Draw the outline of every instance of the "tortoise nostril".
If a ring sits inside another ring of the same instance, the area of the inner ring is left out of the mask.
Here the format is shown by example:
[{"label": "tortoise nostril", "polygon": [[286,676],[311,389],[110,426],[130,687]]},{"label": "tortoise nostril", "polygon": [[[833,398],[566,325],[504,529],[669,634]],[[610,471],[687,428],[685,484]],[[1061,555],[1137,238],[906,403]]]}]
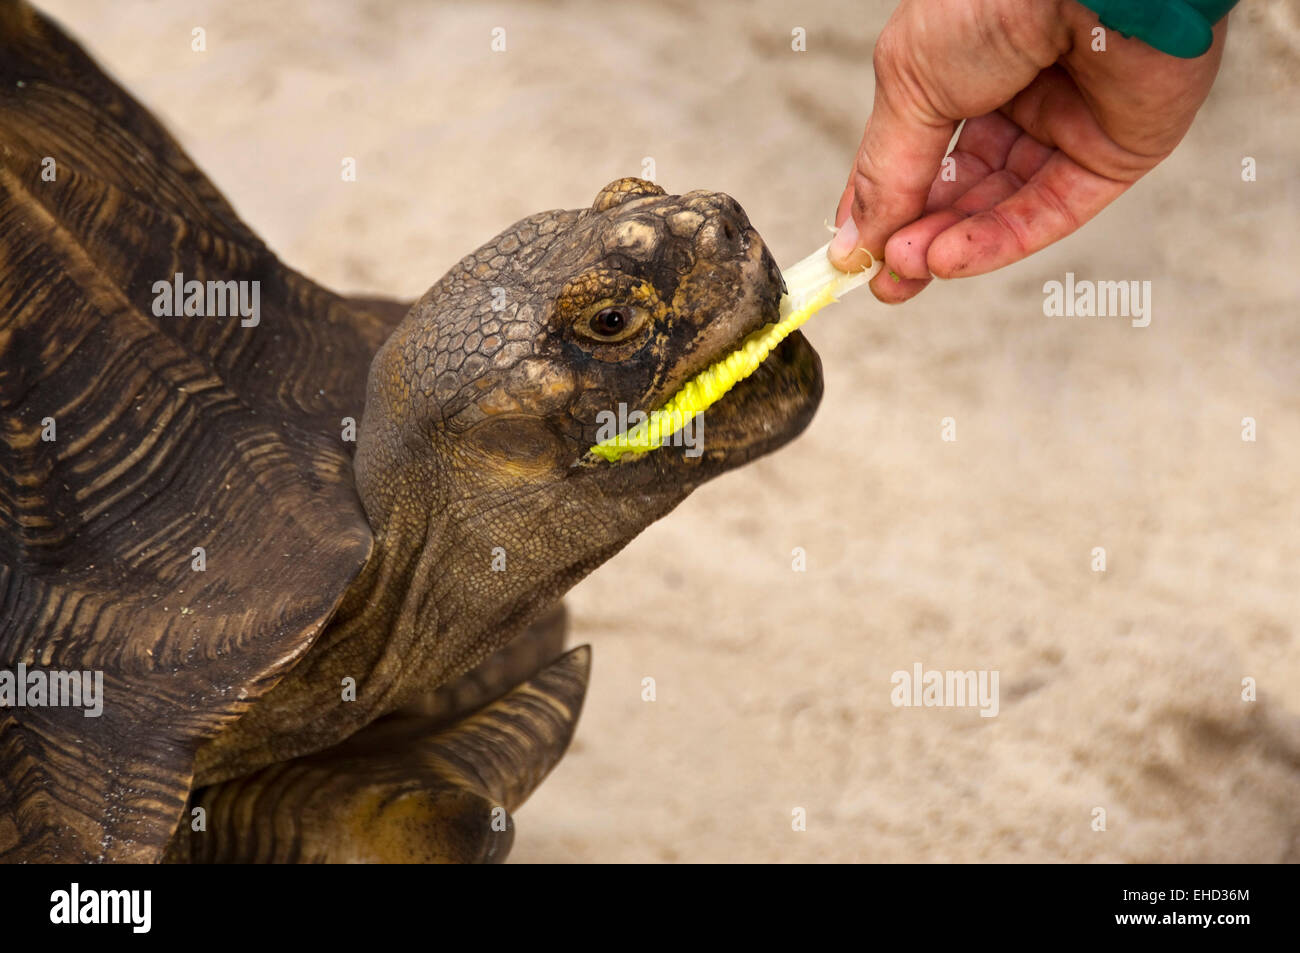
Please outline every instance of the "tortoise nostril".
[{"label": "tortoise nostril", "polygon": [[737,240],[738,234],[734,225],[729,219],[725,219],[723,225],[724,235],[727,241],[733,243]]}]

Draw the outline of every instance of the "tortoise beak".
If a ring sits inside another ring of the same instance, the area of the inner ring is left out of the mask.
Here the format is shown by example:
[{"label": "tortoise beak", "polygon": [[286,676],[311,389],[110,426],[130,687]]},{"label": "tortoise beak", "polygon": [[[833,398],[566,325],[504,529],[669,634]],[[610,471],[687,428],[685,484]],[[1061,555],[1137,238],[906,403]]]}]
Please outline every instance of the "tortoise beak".
[{"label": "tortoise beak", "polygon": [[[751,376],[740,382],[703,415],[700,462],[720,466],[719,473],[778,449],[798,436],[808,425],[821,401],[824,385],[820,358],[802,333],[794,332],[776,348]],[[668,448],[673,456],[685,456],[676,448]]]}]

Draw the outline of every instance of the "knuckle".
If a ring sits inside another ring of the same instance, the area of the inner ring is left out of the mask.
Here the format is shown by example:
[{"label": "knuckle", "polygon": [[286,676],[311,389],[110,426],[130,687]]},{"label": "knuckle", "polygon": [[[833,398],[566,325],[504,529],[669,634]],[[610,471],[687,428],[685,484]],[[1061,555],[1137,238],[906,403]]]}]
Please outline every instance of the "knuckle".
[{"label": "knuckle", "polygon": [[854,176],[852,208],[854,219],[860,222],[865,218],[869,217],[876,204],[878,189],[867,173],[860,170]]}]

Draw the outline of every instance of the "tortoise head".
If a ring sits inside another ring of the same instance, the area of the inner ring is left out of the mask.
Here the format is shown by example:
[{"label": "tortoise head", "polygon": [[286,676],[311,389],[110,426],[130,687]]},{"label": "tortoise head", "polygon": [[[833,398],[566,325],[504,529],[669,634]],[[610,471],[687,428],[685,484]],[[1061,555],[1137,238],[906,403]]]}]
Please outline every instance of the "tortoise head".
[{"label": "tortoise head", "polygon": [[420,501],[436,487],[446,505],[517,511],[530,532],[555,531],[544,511],[563,511],[558,521],[580,528],[585,541],[616,550],[705,480],[786,443],[806,427],[821,396],[819,359],[800,335],[792,335],[759,369],[701,417],[678,444],[608,462],[587,452],[597,441],[621,431],[630,414],[657,409],[688,379],[734,348],[747,334],[777,319],[784,284],[778,267],[738,203],[724,194],[700,191],[670,196],[654,183],[626,177],[603,188],[588,209],[544,212],[522,220],[458,263],[416,303],[373,361],[356,462],[360,489],[372,522],[382,523],[398,501]]}]

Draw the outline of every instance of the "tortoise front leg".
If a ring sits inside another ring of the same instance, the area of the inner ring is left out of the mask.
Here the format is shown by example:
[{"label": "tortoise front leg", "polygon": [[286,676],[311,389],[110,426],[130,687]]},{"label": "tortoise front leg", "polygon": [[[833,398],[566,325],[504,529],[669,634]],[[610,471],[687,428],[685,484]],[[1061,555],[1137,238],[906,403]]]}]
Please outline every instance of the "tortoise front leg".
[{"label": "tortoise front leg", "polygon": [[572,737],[587,685],[591,650],[585,646],[572,650],[494,702],[451,725],[429,716],[404,713],[384,718],[334,748],[265,768],[251,774],[198,790],[190,806],[203,809],[204,831],[184,823],[169,848],[167,861],[231,863],[262,862],[488,862],[504,860],[514,839],[511,815],[557,763]]},{"label": "tortoise front leg", "polygon": [[404,713],[425,715],[441,724],[449,723],[488,704],[539,672],[562,653],[567,630],[567,609],[560,601],[526,626],[517,636],[471,671],[432,691],[417,698],[403,709]]}]

